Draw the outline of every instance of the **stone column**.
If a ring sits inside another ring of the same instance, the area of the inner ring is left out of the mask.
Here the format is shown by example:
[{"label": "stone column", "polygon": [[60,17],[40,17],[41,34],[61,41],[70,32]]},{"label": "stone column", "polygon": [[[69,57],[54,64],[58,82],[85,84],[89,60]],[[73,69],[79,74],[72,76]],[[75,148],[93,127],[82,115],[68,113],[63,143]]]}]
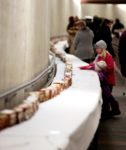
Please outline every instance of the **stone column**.
[{"label": "stone column", "polygon": [[[0,94],[1,94],[9,90],[27,82],[28,82],[36,77],[40,73],[48,66],[49,44],[50,33],[49,22],[49,8],[48,0],[0,0],[0,56]],[[23,95],[24,91],[23,91],[18,95]],[[16,104],[17,102],[18,101],[16,97]],[[0,105],[3,105],[1,104],[1,99],[0,101]],[[16,96],[19,97],[21,96]]]}]

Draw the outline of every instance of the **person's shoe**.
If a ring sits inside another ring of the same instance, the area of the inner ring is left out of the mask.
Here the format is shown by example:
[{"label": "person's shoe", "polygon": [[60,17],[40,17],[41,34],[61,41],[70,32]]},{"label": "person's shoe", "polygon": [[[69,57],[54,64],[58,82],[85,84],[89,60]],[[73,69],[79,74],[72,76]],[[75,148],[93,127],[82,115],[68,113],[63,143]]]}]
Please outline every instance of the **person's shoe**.
[{"label": "person's shoe", "polygon": [[122,113],[118,110],[119,111],[112,111],[110,112],[110,116],[114,116],[119,115]]},{"label": "person's shoe", "polygon": [[110,115],[110,110],[108,113],[102,113],[101,116],[101,120],[106,120],[112,117]]}]

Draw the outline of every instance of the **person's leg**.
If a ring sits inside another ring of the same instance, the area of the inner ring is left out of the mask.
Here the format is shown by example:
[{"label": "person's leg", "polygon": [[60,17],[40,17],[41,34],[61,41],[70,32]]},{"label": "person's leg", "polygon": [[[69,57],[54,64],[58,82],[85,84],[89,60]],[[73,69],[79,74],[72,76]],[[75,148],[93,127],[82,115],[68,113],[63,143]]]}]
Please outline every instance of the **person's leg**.
[{"label": "person's leg", "polygon": [[119,104],[112,95],[110,97],[110,101],[111,111],[110,115],[114,116],[115,115],[120,115],[121,112],[120,111]]},{"label": "person's leg", "polygon": [[105,92],[103,88],[102,91],[102,97],[103,101],[102,108],[101,119],[108,119],[110,116],[110,104],[108,96],[106,92],[106,90]]},{"label": "person's leg", "polygon": [[113,85],[108,85],[111,93],[112,93],[113,87]]}]

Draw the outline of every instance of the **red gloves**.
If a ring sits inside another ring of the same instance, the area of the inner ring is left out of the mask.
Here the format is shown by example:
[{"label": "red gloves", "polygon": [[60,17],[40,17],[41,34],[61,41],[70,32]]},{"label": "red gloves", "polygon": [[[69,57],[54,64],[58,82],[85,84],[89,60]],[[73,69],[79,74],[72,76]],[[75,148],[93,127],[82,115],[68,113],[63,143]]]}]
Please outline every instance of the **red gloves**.
[{"label": "red gloves", "polygon": [[92,62],[91,64],[84,66],[82,66],[78,67],[82,70],[93,70],[94,68],[94,64]]}]

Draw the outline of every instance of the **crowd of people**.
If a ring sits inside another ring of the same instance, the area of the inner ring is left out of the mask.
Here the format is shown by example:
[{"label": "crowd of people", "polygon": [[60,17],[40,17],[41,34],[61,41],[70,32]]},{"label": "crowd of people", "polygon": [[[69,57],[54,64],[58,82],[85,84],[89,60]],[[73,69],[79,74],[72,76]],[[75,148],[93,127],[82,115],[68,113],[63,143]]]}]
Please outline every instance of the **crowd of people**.
[{"label": "crowd of people", "polygon": [[[83,70],[87,69],[91,70],[95,70],[98,74],[102,91],[103,104],[102,107],[102,118],[107,118],[112,117],[116,115],[120,115],[121,111],[120,110],[118,101],[113,97],[112,92],[113,87],[115,84],[115,52],[112,43],[112,39],[114,35],[119,40],[118,55],[121,68],[120,70],[122,74],[122,76],[126,77],[126,72],[125,65],[126,67],[126,62],[124,57],[126,53],[126,43],[125,45],[126,39],[126,33],[124,25],[123,25],[119,19],[115,19],[115,21],[111,20],[107,18],[101,18],[97,16],[93,16],[93,21],[87,23],[86,19],[80,19],[76,16],[75,18],[71,16],[69,19],[69,23],[67,27],[68,38],[69,42],[69,48],[67,52],[73,54],[79,58],[83,61],[87,62],[89,64],[86,66],[80,66],[79,68]],[[71,32],[72,34],[72,39],[71,36]]]}]

